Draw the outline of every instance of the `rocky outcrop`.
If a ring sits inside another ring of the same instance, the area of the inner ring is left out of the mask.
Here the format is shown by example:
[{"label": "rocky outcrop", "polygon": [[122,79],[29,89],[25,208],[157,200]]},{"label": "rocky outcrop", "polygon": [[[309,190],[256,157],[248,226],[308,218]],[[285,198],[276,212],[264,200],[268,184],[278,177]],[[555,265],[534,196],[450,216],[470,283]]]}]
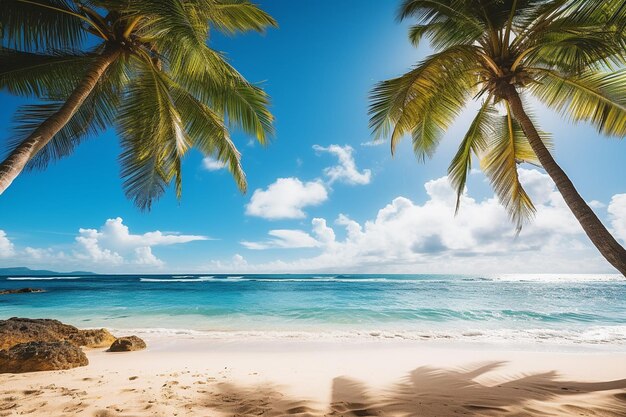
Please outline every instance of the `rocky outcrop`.
[{"label": "rocky outcrop", "polygon": [[116,341],[116,337],[111,334],[107,329],[88,329],[86,330],[78,330],[78,333],[72,334],[69,336],[68,340],[78,346],[83,346],[91,348],[99,348],[108,347]]},{"label": "rocky outcrop", "polygon": [[146,348],[146,344],[140,337],[134,336],[126,336],[118,338],[110,347],[108,351],[111,352],[123,352],[141,350]]},{"label": "rocky outcrop", "polygon": [[36,288],[32,288],[28,287],[27,288],[13,289],[6,289],[0,290],[0,295],[11,294],[32,293],[40,293],[45,292],[45,290]]},{"label": "rocky outcrop", "polygon": [[82,350],[74,344],[66,341],[46,342],[39,341],[37,342],[19,343],[7,350],[0,350],[0,373],[16,373],[70,369],[75,367],[88,365],[88,359]]},{"label": "rocky outcrop", "polygon": [[70,325],[64,324],[57,320],[45,319],[38,319],[18,318],[14,317],[7,320],[0,320],[0,349],[8,349],[20,343],[35,342],[50,342],[67,341],[77,346],[94,347],[104,347],[109,346],[115,341],[115,337],[105,329],[82,330]]},{"label": "rocky outcrop", "polygon": [[75,327],[61,323],[60,321],[47,319],[38,319],[16,318],[14,317],[7,320],[0,320],[0,349],[8,349],[17,344],[37,341],[44,342],[51,342],[65,340],[67,335],[79,331]]}]

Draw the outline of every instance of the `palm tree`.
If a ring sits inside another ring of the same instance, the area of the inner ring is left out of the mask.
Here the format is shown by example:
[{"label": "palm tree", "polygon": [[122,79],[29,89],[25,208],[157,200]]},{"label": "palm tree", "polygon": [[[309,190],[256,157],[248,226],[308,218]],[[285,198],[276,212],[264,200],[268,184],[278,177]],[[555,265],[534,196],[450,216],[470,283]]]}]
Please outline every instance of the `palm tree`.
[{"label": "palm tree", "polygon": [[399,12],[399,19],[414,18],[417,22],[409,30],[409,38],[415,46],[426,36],[435,51],[403,76],[378,83],[371,93],[370,125],[378,139],[390,136],[392,154],[400,138],[411,133],[414,152],[422,162],[434,153],[442,135],[468,102],[481,99],[481,105],[448,170],[450,180],[457,193],[457,210],[475,154],[500,200],[519,229],[533,216],[535,209],[519,180],[517,166],[522,163],[540,165],[553,180],[564,199],[588,236],[601,253],[617,270],[626,276],[626,251],[607,230],[550,154],[550,137],[538,129],[524,97],[530,95],[573,121],[591,122],[604,135],[626,137],[626,71],[623,66],[626,56],[626,1],[616,0],[403,0]]},{"label": "palm tree", "polygon": [[37,103],[20,107],[17,112],[15,134],[9,141],[8,157],[0,164],[0,195],[23,169],[44,168],[51,162],[70,154],[82,140],[112,126],[116,127],[122,148],[120,159],[126,196],[142,209],[149,209],[153,201],[161,196],[173,179],[178,199],[181,194],[181,161],[186,152],[193,147],[226,163],[241,191],[246,190],[246,179],[240,163],[240,155],[229,136],[229,127],[240,128],[263,144],[272,132],[273,117],[268,109],[268,97],[261,88],[246,81],[224,58],[222,54],[208,47],[207,42],[211,29],[229,34],[251,30],[262,32],[265,28],[276,25],[275,21],[257,6],[246,0],[2,0],[0,4],[0,87],[14,94],[38,99]]}]

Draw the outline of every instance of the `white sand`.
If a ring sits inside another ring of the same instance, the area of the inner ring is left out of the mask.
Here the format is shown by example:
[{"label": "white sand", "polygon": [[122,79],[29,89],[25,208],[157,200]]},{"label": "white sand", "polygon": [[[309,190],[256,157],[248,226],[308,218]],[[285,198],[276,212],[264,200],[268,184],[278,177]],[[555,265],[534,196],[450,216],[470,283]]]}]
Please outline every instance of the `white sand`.
[{"label": "white sand", "polygon": [[592,352],[576,353],[518,350],[478,345],[459,345],[425,342],[376,342],[244,341],[220,341],[201,339],[181,339],[171,336],[148,338],[149,350],[129,353],[110,353],[99,350],[88,350],[89,366],[72,370],[14,375],[0,375],[0,416],[26,415],[39,416],[208,416],[217,415],[254,416],[259,415],[434,416],[471,415],[482,416],[626,416],[626,353]]}]

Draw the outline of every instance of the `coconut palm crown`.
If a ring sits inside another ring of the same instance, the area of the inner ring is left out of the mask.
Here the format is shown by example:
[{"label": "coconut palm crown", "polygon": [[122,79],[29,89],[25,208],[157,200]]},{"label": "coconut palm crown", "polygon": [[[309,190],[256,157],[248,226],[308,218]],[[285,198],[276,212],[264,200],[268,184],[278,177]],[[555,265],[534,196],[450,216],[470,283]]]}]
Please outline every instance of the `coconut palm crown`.
[{"label": "coconut palm crown", "polygon": [[273,118],[268,109],[269,98],[260,87],[250,83],[227,62],[222,54],[210,48],[207,43],[212,29],[228,34],[247,31],[261,31],[276,25],[275,21],[257,6],[246,0],[3,0],[0,4],[0,87],[13,94],[37,99],[36,103],[23,106],[16,112],[14,135],[8,141],[7,156],[0,166],[0,195],[23,169],[44,168],[51,162],[70,154],[82,140],[115,126],[121,143],[121,171],[126,195],[140,208],[147,209],[174,181],[177,197],[182,193],[181,162],[188,149],[194,148],[223,162],[231,172],[239,188],[245,192],[246,180],[240,162],[240,155],[229,135],[229,128],[240,128],[263,144],[272,133]]},{"label": "coconut palm crown", "polygon": [[583,199],[550,153],[550,135],[540,132],[524,97],[531,96],[571,120],[590,122],[604,135],[622,138],[626,135],[626,71],[624,67],[626,52],[626,1],[615,0],[403,0],[399,10],[399,20],[410,19],[416,23],[409,30],[409,39],[416,46],[426,37],[435,51],[403,76],[378,83],[371,93],[370,124],[376,138],[390,137],[392,154],[403,136],[411,135],[414,152],[421,162],[433,155],[444,132],[469,102],[478,101],[480,106],[449,167],[449,178],[458,195],[457,210],[474,157],[478,158],[497,195],[519,230],[534,215],[535,207],[520,182],[517,168],[520,163],[541,165],[554,181],[559,191],[587,234],[606,259],[626,276],[626,251],[609,233]]}]

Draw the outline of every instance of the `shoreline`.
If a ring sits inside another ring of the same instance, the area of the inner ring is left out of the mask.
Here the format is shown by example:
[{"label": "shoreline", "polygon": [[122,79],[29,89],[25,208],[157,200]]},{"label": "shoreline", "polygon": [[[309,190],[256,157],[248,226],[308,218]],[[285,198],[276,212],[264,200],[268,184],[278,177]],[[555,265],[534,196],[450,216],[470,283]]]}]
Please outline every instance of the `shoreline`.
[{"label": "shoreline", "polygon": [[458,414],[482,416],[554,415],[563,416],[575,414],[613,416],[626,416],[626,353],[606,352],[560,352],[503,350],[497,347],[421,343],[396,341],[348,343],[321,341],[223,341],[169,337],[150,337],[147,350],[125,353],[110,353],[100,349],[85,349],[91,365],[64,371],[0,375],[0,417],[27,413],[34,416],[84,415],[102,417],[125,416],[260,415],[395,415],[401,413],[431,417]]},{"label": "shoreline", "polygon": [[334,330],[203,330],[173,328],[106,328],[112,333],[118,335],[135,334],[149,342],[161,342],[173,338],[188,341],[189,345],[201,345],[208,342],[220,344],[233,345],[252,343],[259,345],[276,345],[293,343],[326,345],[343,344],[351,346],[365,344],[385,346],[390,344],[410,346],[418,346],[439,348],[482,349],[505,351],[567,352],[574,353],[626,353],[626,340],[620,343],[609,343],[602,341],[595,343],[588,343],[558,340],[551,336],[540,339],[527,340],[511,339],[494,339],[493,335],[482,331],[467,331],[463,338],[452,338],[445,333],[434,335],[423,332],[412,332],[408,333],[383,331],[356,330],[350,331]]}]

